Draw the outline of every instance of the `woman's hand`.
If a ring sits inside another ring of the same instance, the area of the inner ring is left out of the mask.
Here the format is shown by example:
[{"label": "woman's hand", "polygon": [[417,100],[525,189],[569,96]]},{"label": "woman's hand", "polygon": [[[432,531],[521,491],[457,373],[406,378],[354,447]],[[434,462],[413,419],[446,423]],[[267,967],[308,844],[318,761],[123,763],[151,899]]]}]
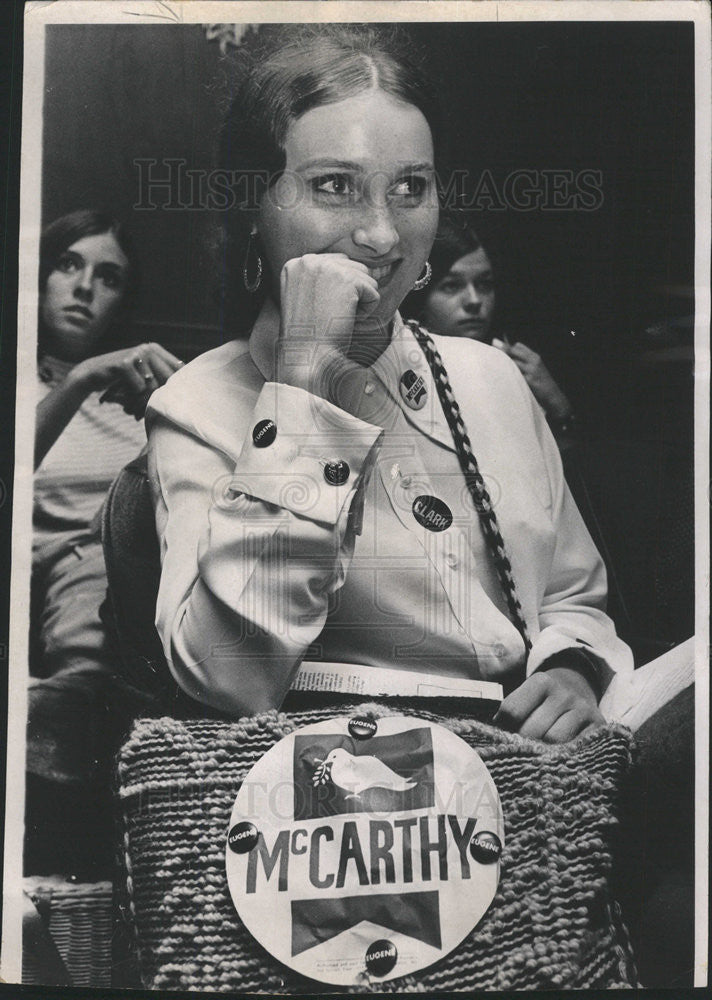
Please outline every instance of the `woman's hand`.
[{"label": "woman's hand", "polygon": [[505,698],[493,720],[494,724],[528,737],[559,743],[571,740],[586,729],[604,724],[604,719],[598,708],[595,692],[581,672],[571,667],[552,667],[552,669],[533,673],[518,688]]},{"label": "woman's hand", "polygon": [[570,403],[553,378],[538,354],[522,343],[518,342],[513,345],[503,344],[501,348],[515,363],[524,377],[535,397],[548,416],[558,420],[565,420],[572,412]]},{"label": "woman's hand", "polygon": [[168,379],[183,363],[160,345],[151,343],[90,358],[76,364],[61,383],[53,388],[37,405],[35,439],[35,467],[36,469],[85,400],[92,392],[106,389],[101,401],[118,401],[127,413],[141,420],[151,393]]},{"label": "woman's hand", "polygon": [[299,387],[341,405],[334,393],[344,374],[358,371],[359,366],[347,358],[355,327],[372,313],[380,301],[377,282],[369,273],[365,265],[339,253],[309,254],[287,261],[281,272],[280,287],[281,324],[276,361],[276,380]]},{"label": "woman's hand", "polygon": [[149,398],[153,391],[165,382],[183,363],[158,343],[146,343],[135,347],[89,358],[75,366],[71,374],[73,378],[85,387],[88,393],[105,389],[101,402],[119,402],[126,412],[140,419],[143,415]]}]

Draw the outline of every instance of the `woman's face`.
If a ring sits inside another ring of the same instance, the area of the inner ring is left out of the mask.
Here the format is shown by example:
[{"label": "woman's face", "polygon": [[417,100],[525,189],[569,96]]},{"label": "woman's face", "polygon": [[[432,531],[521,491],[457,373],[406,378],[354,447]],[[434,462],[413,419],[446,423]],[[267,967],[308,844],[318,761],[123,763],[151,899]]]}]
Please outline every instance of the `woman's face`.
[{"label": "woman's face", "polygon": [[58,354],[67,360],[81,360],[92,355],[120,307],[124,297],[129,269],[129,261],[112,233],[83,236],[62,253],[47,279],[46,286],[40,296],[40,314],[52,352]]},{"label": "woman's face", "polygon": [[423,316],[425,326],[431,331],[442,335],[465,337],[481,341],[489,340],[491,326],[494,314],[495,296],[491,263],[484,249],[480,248],[456,260],[450,269],[432,288],[428,296]]},{"label": "woman's face", "polygon": [[310,253],[341,253],[366,265],[379,285],[380,303],[373,316],[380,322],[389,323],[400,303],[423,271],[437,229],[438,212],[431,131],[424,116],[416,107],[398,101],[376,88],[339,102],[312,109],[291,124],[285,141],[286,165],[282,178],[264,195],[257,227],[277,286],[271,290],[277,300],[280,271],[288,260]]}]

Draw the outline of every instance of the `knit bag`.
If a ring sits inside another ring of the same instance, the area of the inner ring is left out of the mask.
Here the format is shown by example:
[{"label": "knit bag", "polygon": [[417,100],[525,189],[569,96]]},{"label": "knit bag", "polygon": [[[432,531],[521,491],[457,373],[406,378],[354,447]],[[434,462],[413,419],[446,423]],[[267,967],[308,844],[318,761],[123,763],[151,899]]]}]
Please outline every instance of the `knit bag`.
[{"label": "knit bag", "polygon": [[478,925],[453,952],[420,973],[370,985],[372,992],[428,992],[568,988],[608,989],[637,985],[628,937],[608,888],[619,784],[630,762],[632,737],[622,726],[593,729],[567,744],[549,745],[504,732],[468,717],[452,718],[422,708],[374,704],[339,704],[290,712],[270,712],[237,721],[140,719],[119,754],[117,771],[125,887],[124,909],[131,922],[142,980],[147,988],[310,995],[320,992],[349,992],[305,979],[272,958],[244,928],[232,903],[225,872],[225,846],[231,811],[238,789],[255,762],[278,741],[296,729],[340,715],[412,715],[448,728],[478,752],[496,784],[504,817],[505,843],[500,860],[500,879],[494,900]]}]

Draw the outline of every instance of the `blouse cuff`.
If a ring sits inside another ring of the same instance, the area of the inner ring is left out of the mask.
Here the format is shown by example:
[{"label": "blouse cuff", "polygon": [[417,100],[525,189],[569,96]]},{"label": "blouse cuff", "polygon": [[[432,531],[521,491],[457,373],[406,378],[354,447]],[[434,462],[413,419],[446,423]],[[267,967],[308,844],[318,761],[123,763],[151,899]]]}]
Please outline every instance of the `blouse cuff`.
[{"label": "blouse cuff", "polygon": [[583,638],[570,636],[553,628],[545,628],[534,642],[527,664],[527,676],[541,669],[562,665],[556,661],[561,653],[570,653],[581,660],[585,659],[588,665],[584,668],[592,678],[595,673],[596,682],[595,687],[599,700],[616,674],[607,660],[595,650],[590,642]]},{"label": "blouse cuff", "polygon": [[335,525],[348,499],[373,462],[383,430],[351,415],[323,399],[293,386],[266,382],[261,392],[235,468],[230,490],[234,494],[242,493],[314,521]]}]

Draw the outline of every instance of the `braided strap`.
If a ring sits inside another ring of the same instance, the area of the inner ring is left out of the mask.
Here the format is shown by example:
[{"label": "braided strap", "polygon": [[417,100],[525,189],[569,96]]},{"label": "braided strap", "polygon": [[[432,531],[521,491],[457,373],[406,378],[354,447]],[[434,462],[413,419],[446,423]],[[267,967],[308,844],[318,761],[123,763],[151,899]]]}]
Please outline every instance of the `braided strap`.
[{"label": "braided strap", "polygon": [[429,364],[444,414],[451,432],[462,471],[481,524],[487,545],[493,560],[512,621],[522,636],[527,655],[531,649],[532,644],[518,595],[510,561],[491,500],[476,460],[460,409],[454,396],[444,364],[430,336],[415,321],[409,320],[407,324],[414,334]]}]

